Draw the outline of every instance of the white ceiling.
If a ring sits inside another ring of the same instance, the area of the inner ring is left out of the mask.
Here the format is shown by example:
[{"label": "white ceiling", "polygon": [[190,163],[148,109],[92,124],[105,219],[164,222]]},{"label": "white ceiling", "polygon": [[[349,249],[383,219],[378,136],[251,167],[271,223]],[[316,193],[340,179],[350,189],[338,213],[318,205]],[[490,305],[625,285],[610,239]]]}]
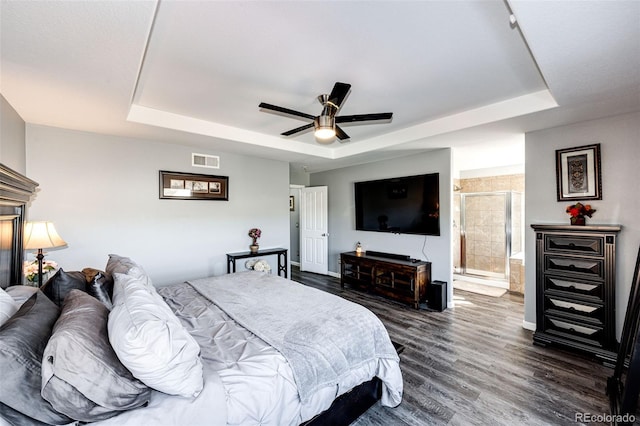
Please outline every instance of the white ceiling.
[{"label": "white ceiling", "polygon": [[[321,1],[303,2],[287,1],[0,1],[0,91],[26,122],[78,130],[151,139],[216,150],[261,156],[290,162],[314,172],[444,147],[492,148],[504,152],[505,143],[523,144],[521,133],[640,109],[640,1],[627,1]],[[352,84],[352,91],[339,114],[394,112],[392,123],[343,127],[352,140],[326,146],[315,143],[310,132],[288,139],[278,134],[301,125],[301,121],[259,111],[258,103],[265,102],[315,115],[322,110],[315,97],[330,92],[336,80]],[[518,24],[510,24],[511,13]]]}]

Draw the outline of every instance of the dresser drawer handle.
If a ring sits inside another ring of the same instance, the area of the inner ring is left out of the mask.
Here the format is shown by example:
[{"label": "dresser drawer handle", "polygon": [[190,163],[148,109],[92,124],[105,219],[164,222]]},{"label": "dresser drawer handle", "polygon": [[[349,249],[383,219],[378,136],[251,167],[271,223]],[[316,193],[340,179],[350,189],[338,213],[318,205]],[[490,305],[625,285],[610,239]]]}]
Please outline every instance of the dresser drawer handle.
[{"label": "dresser drawer handle", "polygon": [[570,264],[569,267],[569,269],[573,270],[577,268],[576,267],[574,264]]},{"label": "dresser drawer handle", "polygon": [[568,245],[571,247],[575,247],[575,242],[574,244],[573,242]]},{"label": "dresser drawer handle", "polygon": [[575,333],[577,331],[573,328],[569,328],[570,331]]}]

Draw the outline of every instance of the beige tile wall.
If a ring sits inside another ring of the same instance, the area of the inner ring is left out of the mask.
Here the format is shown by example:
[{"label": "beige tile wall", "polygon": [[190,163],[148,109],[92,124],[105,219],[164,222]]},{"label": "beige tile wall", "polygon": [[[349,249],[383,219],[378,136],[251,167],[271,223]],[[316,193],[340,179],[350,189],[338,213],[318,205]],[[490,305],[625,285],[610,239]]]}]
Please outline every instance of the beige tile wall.
[{"label": "beige tile wall", "polygon": [[[495,196],[467,197],[466,224],[467,234],[466,239],[467,267],[499,274],[505,274],[504,221],[504,197],[496,194]],[[454,268],[460,268],[460,193],[511,191],[524,192],[524,174],[497,176],[454,180],[454,184],[461,187],[460,191],[455,192],[454,199],[454,217],[455,225],[453,234],[454,260]],[[515,268],[519,276],[520,268]],[[519,223],[519,216],[515,222]],[[516,245],[521,244],[518,240]]]}]

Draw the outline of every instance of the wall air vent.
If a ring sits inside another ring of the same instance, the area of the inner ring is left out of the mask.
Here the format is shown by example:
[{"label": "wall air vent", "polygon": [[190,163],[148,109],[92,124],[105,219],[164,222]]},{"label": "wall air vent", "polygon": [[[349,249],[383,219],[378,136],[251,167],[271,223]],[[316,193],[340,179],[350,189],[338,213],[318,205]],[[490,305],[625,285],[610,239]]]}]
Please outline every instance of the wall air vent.
[{"label": "wall air vent", "polygon": [[220,157],[218,156],[193,153],[192,154],[192,166],[219,169],[220,167]]}]

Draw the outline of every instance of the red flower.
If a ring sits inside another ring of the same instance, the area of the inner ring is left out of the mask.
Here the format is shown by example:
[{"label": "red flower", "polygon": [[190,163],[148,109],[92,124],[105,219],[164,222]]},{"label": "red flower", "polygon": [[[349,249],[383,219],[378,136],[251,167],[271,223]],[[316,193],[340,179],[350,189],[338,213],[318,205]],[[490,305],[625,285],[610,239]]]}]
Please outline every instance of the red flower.
[{"label": "red flower", "polygon": [[566,208],[566,212],[572,217],[585,216],[592,217],[590,216],[597,211],[590,206],[592,205],[584,205],[578,202],[577,204],[571,205]]}]

